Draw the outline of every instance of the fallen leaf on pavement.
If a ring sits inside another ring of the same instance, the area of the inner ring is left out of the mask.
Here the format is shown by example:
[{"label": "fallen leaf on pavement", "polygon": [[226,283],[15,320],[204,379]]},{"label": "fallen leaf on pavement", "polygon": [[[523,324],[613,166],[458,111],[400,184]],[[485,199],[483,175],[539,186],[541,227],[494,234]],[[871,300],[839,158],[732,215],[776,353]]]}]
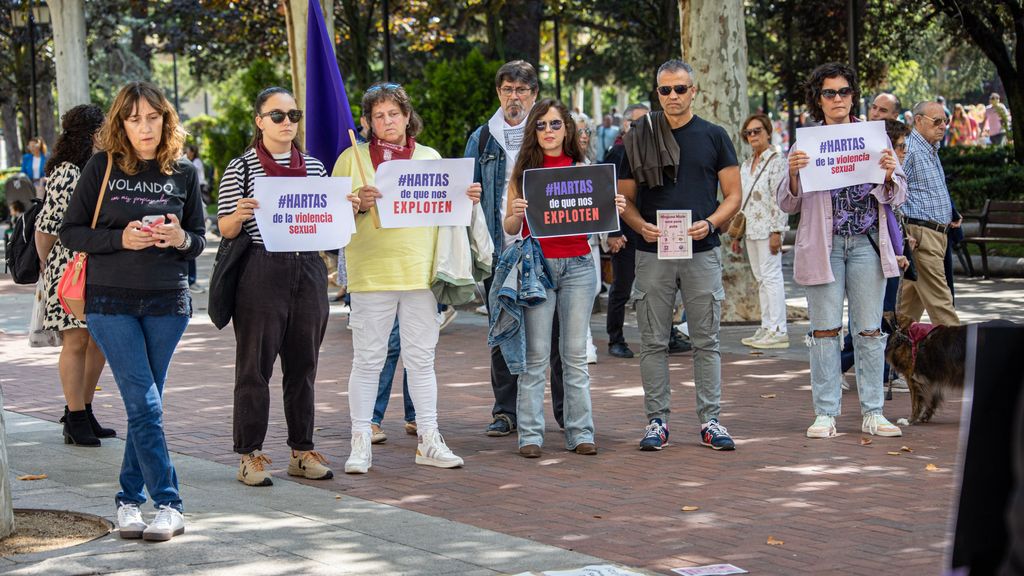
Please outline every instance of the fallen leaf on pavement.
[{"label": "fallen leaf on pavement", "polygon": [[96,391],[101,391],[102,389],[101,387],[97,385],[95,388]]},{"label": "fallen leaf on pavement", "polygon": [[337,500],[343,498],[339,495],[336,495],[335,498]]},{"label": "fallen leaf on pavement", "polygon": [[602,519],[602,516],[598,515],[594,515],[593,518],[598,519]]},{"label": "fallen leaf on pavement", "polygon": [[22,481],[30,481],[46,479],[48,478],[47,474],[27,474],[29,475],[24,475],[17,477],[17,480]]},{"label": "fallen leaf on pavement", "polygon": [[911,453],[913,452],[913,449],[912,449],[907,446],[901,446],[899,451]]},{"label": "fallen leaf on pavement", "polygon": [[930,463],[926,465],[925,470],[931,472],[939,471],[938,467],[931,463]]},{"label": "fallen leaf on pavement", "polygon": [[754,355],[757,356],[762,355],[765,353],[755,350],[750,352],[750,355]]},{"label": "fallen leaf on pavement", "polygon": [[782,540],[777,539],[771,536],[770,535],[767,539],[766,544],[774,546],[780,546],[784,544],[784,541]]},{"label": "fallen leaf on pavement", "polygon": [[873,440],[867,437],[862,437],[860,440],[860,445],[865,446],[872,444]]},{"label": "fallen leaf on pavement", "polygon": [[887,455],[894,456],[900,456],[901,454],[901,452],[895,451],[891,451],[887,452]]},{"label": "fallen leaf on pavement", "polygon": [[680,511],[688,512],[700,510],[698,506],[686,505],[688,506],[683,506]]},{"label": "fallen leaf on pavement", "polygon": [[771,399],[776,398],[776,394],[772,393],[770,394],[761,394],[760,397],[766,399]]}]

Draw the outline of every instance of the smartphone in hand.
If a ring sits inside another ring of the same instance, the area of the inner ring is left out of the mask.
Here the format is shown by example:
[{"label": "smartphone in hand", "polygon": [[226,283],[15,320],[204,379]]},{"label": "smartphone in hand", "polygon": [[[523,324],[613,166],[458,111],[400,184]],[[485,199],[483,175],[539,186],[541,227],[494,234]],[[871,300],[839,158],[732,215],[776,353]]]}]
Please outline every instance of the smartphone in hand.
[{"label": "smartphone in hand", "polygon": [[166,222],[165,215],[146,215],[141,220],[143,224],[141,230],[145,232],[152,232],[153,227],[162,225]]}]

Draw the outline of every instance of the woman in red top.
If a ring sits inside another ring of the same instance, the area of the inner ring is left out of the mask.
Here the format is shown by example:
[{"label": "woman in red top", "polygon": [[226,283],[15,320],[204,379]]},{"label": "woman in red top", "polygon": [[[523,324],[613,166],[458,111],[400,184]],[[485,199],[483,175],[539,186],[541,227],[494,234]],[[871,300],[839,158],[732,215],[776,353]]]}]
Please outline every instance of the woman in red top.
[{"label": "woman in red top", "polygon": [[[556,288],[547,290],[547,299],[543,304],[523,310],[526,335],[526,372],[519,376],[517,401],[519,454],[528,458],[540,457],[542,451],[544,424],[543,407],[554,314],[558,314],[560,345],[564,383],[564,428],[566,449],[585,455],[596,455],[586,352],[586,340],[596,288],[595,271],[586,234],[538,240],[552,274]],[[521,232],[524,238],[531,234],[524,218],[527,204],[520,189],[524,171],[528,169],[566,167],[582,161],[584,156],[576,136],[576,126],[567,108],[557,100],[546,99],[536,103],[528,117],[522,145],[509,182],[507,211],[503,224],[506,233],[514,235]],[[616,202],[622,210],[622,197],[617,194]]]}]

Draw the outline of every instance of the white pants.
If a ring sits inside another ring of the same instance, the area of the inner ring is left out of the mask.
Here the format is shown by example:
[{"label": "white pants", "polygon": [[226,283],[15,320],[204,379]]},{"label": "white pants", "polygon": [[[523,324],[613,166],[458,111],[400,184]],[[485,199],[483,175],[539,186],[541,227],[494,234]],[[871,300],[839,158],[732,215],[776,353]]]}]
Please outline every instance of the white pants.
[{"label": "white pants", "polygon": [[401,358],[408,375],[409,393],[415,407],[418,431],[437,430],[437,384],[434,369],[435,349],[438,341],[437,302],[432,292],[426,288],[422,290],[357,292],[351,294],[352,309],[350,323],[353,333],[353,360],[349,383],[349,398],[352,433],[370,433],[372,416],[381,372],[385,362],[388,349],[388,342],[397,312],[401,345]]},{"label": "white pants", "polygon": [[772,255],[769,246],[769,239],[763,239],[753,240],[748,238],[745,242],[749,260],[753,274],[759,285],[759,296],[762,320],[760,327],[782,333],[787,333],[786,306],[782,265],[782,252]]}]

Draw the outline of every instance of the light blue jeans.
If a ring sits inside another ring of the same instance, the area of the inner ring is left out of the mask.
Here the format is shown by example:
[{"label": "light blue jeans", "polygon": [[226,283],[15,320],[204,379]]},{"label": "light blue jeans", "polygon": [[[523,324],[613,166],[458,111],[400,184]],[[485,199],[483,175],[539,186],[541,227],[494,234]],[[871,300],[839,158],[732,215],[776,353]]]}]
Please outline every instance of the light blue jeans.
[{"label": "light blue jeans", "polygon": [[594,443],[594,432],[586,351],[587,333],[596,291],[596,272],[590,253],[579,257],[546,259],[553,274],[556,288],[546,290],[547,298],[543,304],[525,309],[526,349],[526,372],[520,375],[518,381],[517,411],[519,447],[530,445],[542,446],[544,429],[544,401],[551,348],[551,334],[554,315],[558,314],[560,332],[559,349],[563,365],[565,445],[570,451],[582,443]]},{"label": "light blue jeans", "polygon": [[806,287],[806,291],[812,336],[810,340],[810,362],[813,403],[816,415],[837,416],[841,413],[842,375],[840,364],[842,338],[839,334],[835,336],[813,337],[814,331],[842,330],[844,296],[848,299],[850,322],[853,338],[858,395],[863,416],[882,413],[884,402],[882,376],[886,335],[880,330],[882,306],[886,280],[882,271],[879,255],[874,250],[866,234],[847,237],[834,235],[830,263],[835,280],[831,283]]}]

